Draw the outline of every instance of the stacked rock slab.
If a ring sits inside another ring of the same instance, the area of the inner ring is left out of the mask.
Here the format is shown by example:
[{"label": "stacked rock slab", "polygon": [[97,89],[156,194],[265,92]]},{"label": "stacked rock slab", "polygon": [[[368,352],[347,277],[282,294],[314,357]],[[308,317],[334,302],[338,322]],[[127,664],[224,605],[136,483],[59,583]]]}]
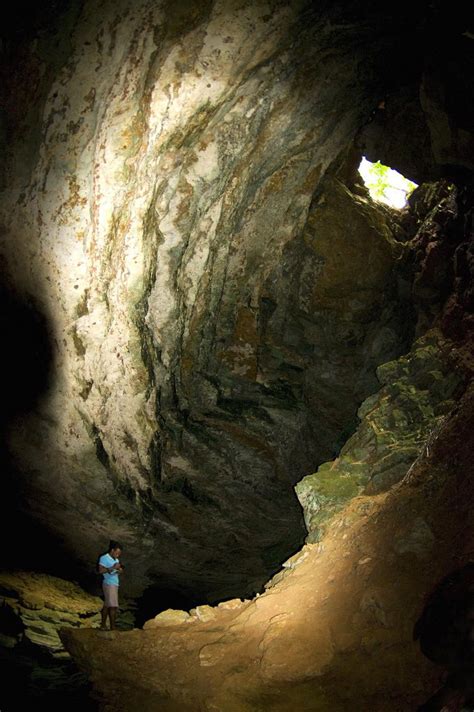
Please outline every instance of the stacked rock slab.
[{"label": "stacked rock slab", "polygon": [[97,627],[100,623],[100,613],[103,603],[100,598],[89,595],[77,585],[59,578],[37,573],[21,571],[17,572],[0,572],[0,601],[2,621],[0,625],[0,641],[3,646],[13,648],[25,639],[57,658],[68,657],[57,634],[60,628],[69,626],[77,628],[84,627]]}]

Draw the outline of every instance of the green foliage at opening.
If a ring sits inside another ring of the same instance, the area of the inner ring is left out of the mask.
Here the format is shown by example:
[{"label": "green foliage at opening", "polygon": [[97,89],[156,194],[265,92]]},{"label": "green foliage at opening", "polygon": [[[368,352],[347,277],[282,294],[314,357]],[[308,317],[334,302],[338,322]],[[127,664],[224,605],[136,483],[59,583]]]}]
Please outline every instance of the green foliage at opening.
[{"label": "green foliage at opening", "polygon": [[401,208],[406,204],[407,197],[418,185],[408,179],[389,167],[382,164],[378,161],[374,163],[369,162],[364,156],[358,170],[361,174],[372,198],[375,200],[386,203],[392,207]]}]

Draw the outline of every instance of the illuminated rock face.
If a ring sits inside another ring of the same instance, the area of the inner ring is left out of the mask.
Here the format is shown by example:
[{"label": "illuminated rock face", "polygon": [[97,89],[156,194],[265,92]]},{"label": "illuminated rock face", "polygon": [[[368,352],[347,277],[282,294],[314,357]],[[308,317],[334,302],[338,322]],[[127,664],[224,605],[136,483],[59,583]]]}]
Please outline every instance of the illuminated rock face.
[{"label": "illuminated rock face", "polygon": [[357,413],[361,421],[357,430],[341,449],[337,460],[322,464],[316,473],[303,478],[295,488],[305,513],[305,521],[309,534],[308,541],[319,541],[325,523],[352,498],[363,493],[374,494],[387,491],[405,476],[414,462],[421,454],[429,437],[435,432],[455,404],[456,396],[463,392],[465,386],[463,374],[454,372],[449,360],[451,344],[443,340],[439,333],[433,331],[415,343],[408,355],[382,365],[377,371],[382,388],[363,402]]},{"label": "illuminated rock face", "polygon": [[[429,450],[416,463],[408,479],[383,495],[358,497],[333,519],[321,544],[308,544],[264,594],[226,610],[217,606],[206,619],[170,613],[147,624],[144,629],[114,635],[105,647],[95,631],[62,630],[61,637],[81,668],[93,675],[97,691],[110,708],[122,712],[139,707],[147,712],[162,708],[168,712],[216,709],[237,712],[253,712],[257,710],[343,712],[353,709],[391,712],[395,709],[415,710],[442,684],[443,670],[422,655],[412,632],[429,593],[446,572],[463,566],[469,558],[474,538],[472,440],[471,425],[474,414],[474,393],[472,387],[438,431]],[[454,641],[446,634],[442,660],[446,660]]]},{"label": "illuminated rock face", "polygon": [[23,642],[27,642],[58,658],[67,656],[57,634],[61,626],[80,627],[97,627],[100,623],[100,613],[103,603],[100,598],[87,594],[76,584],[43,574],[18,571],[14,573],[0,572],[0,597],[1,611],[0,634],[3,647],[13,648]]},{"label": "illuminated rock face", "polygon": [[[392,19],[375,11],[363,26],[364,42],[357,14],[344,7],[316,8],[308,2],[123,2],[90,2],[68,9],[51,29],[43,28],[11,54],[10,70],[3,84],[9,92],[5,122],[6,145],[1,209],[2,261],[12,297],[32,304],[45,317],[51,348],[49,389],[38,404],[10,424],[10,444],[24,508],[51,531],[88,570],[110,535],[122,540],[135,569],[126,586],[132,594],[153,583],[213,597],[252,593],[305,538],[302,514],[292,488],[299,479],[333,456],[354,428],[357,407],[377,386],[375,367],[398,356],[407,346],[414,327],[409,280],[397,271],[410,249],[394,240],[390,215],[350,193],[354,187],[343,164],[353,138],[375,109],[400,67],[391,51],[416,23],[416,16],[394,8]],[[456,161],[458,142],[452,151],[435,147],[432,153]]]},{"label": "illuminated rock face", "polygon": [[[151,584],[214,599],[249,595],[298,547],[306,532],[292,485],[334,454],[355,428],[356,408],[377,389],[376,366],[394,361],[397,380],[417,353],[395,360],[436,321],[464,381],[472,376],[472,357],[467,346],[472,333],[472,199],[467,191],[455,191],[442,210],[425,211],[440,200],[436,188],[422,186],[400,220],[369,202],[350,171],[368,137],[361,129],[396,96],[395,117],[377,137],[378,159],[406,143],[405,166],[416,164],[416,180],[469,171],[471,130],[445,92],[441,75],[422,65],[435,3],[387,9],[375,2],[366,18],[359,3],[267,2],[87,2],[61,16],[59,33],[44,30],[11,57],[11,71],[1,85],[12,90],[5,126],[7,140],[2,199],[2,259],[11,299],[27,303],[45,318],[50,345],[41,352],[51,383],[35,407],[13,406],[8,439],[23,505],[89,572],[110,535],[125,543],[124,590],[137,594]],[[197,605],[193,613],[171,611],[140,630],[109,637],[106,649],[94,631],[65,633],[64,641],[115,709],[208,709],[245,712],[258,709],[323,710],[414,708],[437,678],[411,640],[424,595],[449,568],[463,564],[472,553],[472,391],[441,425],[430,411],[416,448],[434,423],[442,426],[432,448],[401,484],[385,493],[353,501],[331,521],[321,547],[309,543],[267,584],[264,596],[215,609]],[[426,125],[387,144],[404,90],[412,98],[412,116],[427,110]],[[434,404],[449,408],[459,393],[449,391]],[[416,437],[398,418],[396,438]],[[371,458],[363,475],[377,490]],[[472,42],[458,21],[451,36]],[[406,47],[408,67],[399,61],[399,44]],[[454,29],[437,17],[437,32]],[[430,148],[418,162],[419,142]],[[432,393],[419,399],[429,411]]]},{"label": "illuminated rock face", "polygon": [[[339,41],[338,14],[323,18],[302,3],[161,3],[86,3],[81,13],[64,15],[61,34],[41,35],[9,80],[27,95],[10,119],[11,142],[2,210],[3,250],[11,290],[32,302],[46,319],[53,349],[51,386],[36,409],[16,419],[9,443],[23,487],[24,507],[43,522],[88,569],[110,535],[123,541],[135,575],[124,585],[135,594],[153,582],[215,597],[254,591],[304,539],[303,517],[291,485],[332,455],[352,428],[357,406],[376,386],[375,367],[405,348],[407,300],[398,295],[394,267],[402,248],[393,240],[387,215],[352,194],[334,178],[321,193],[321,179],[371,110],[378,90],[371,73],[383,62],[376,18],[369,48],[360,48],[357,25],[350,26],[343,57],[330,54]],[[368,73],[358,71],[363,59]]]}]

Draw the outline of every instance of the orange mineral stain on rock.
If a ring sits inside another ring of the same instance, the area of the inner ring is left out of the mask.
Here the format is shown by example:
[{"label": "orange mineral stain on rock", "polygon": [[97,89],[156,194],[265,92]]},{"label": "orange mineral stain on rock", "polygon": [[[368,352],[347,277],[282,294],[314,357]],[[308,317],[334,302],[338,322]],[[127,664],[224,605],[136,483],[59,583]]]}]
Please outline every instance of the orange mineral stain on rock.
[{"label": "orange mineral stain on rock", "polygon": [[226,347],[220,354],[221,359],[230,369],[234,373],[244,377],[250,380],[255,380],[257,375],[257,349],[259,341],[256,318],[255,312],[248,308],[241,306],[237,311],[235,324],[231,344]]}]

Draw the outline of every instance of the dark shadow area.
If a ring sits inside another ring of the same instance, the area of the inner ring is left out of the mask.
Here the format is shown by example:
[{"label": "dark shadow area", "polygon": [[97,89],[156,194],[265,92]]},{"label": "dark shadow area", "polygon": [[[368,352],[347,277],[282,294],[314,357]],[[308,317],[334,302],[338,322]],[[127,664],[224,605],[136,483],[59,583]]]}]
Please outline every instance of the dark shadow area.
[{"label": "dark shadow area", "polygon": [[95,712],[99,707],[91,695],[91,686],[84,674],[80,672],[71,659],[55,659],[50,654],[41,652],[40,648],[25,640],[11,650],[0,645],[0,667],[2,674],[0,701],[2,712],[16,712],[35,709],[40,707],[51,712],[59,712],[66,709],[70,712]]},{"label": "dark shadow area", "polygon": [[[136,626],[141,628],[147,620],[154,618],[157,614],[168,609],[189,610],[199,605],[209,605],[209,601],[202,598],[193,598],[189,595],[183,592],[169,588],[162,588],[157,584],[147,588],[141,597],[136,602]],[[216,606],[216,601],[211,603]]]},{"label": "dark shadow area", "polygon": [[[37,407],[40,398],[46,393],[52,378],[53,362],[53,347],[46,320],[33,301],[23,301],[1,285],[0,290],[0,332],[2,336],[2,347],[0,351],[0,370],[2,381],[2,403],[0,411],[0,463],[1,473],[0,534],[2,542],[0,557],[0,569],[29,569],[72,578],[77,571],[61,545],[43,526],[28,515],[25,499],[26,487],[9,452],[8,443],[9,430],[26,415]],[[1,672],[0,705],[2,712],[14,712],[44,705],[49,711],[68,709],[72,711],[95,711],[97,706],[90,696],[90,684],[70,659],[58,659],[25,639],[13,647],[0,645],[0,666]],[[0,632],[2,636],[22,636],[24,626],[7,605],[0,608]]]},{"label": "dark shadow area", "polygon": [[[24,302],[3,286],[0,289],[0,330],[3,338],[0,353],[0,371],[2,379],[2,404],[0,412],[0,464],[1,472],[0,535],[3,543],[0,555],[0,569],[17,569],[32,570],[72,579],[77,578],[77,567],[58,540],[53,537],[43,525],[33,519],[27,512],[27,487],[10,454],[8,446],[8,433],[15,423],[37,407],[40,399],[47,391],[52,379],[53,363],[53,346],[46,319],[32,300]],[[12,712],[22,709],[31,709],[35,702],[44,704],[49,710],[63,709],[65,703],[69,710],[95,710],[97,706],[89,699],[89,686],[85,678],[70,660],[59,660],[24,639],[13,648],[0,646],[0,666],[2,674],[0,705],[3,712]],[[18,635],[21,622],[5,607],[0,612],[0,630],[3,635]]]},{"label": "dark shadow area", "polygon": [[418,712],[440,712],[446,710],[457,712],[474,709],[474,561],[445,577],[429,596],[423,611],[414,628],[414,638],[419,640],[422,653],[431,661],[443,667],[446,671],[445,684],[424,704],[419,708]]},{"label": "dark shadow area", "polygon": [[0,36],[14,42],[25,38],[29,39],[33,36],[46,32],[65,12],[73,6],[79,11],[83,5],[83,0],[37,0],[33,3],[29,0],[18,0],[13,4],[9,5],[7,9],[2,9],[0,28]]},{"label": "dark shadow area", "polygon": [[21,423],[21,419],[36,408],[41,397],[46,393],[51,382],[53,369],[53,346],[46,319],[33,300],[22,300],[2,284],[0,288],[0,332],[2,336],[2,348],[0,352],[0,372],[2,376],[2,405],[0,411],[0,464],[2,475],[2,495],[0,507],[0,536],[9,546],[2,546],[0,557],[0,568],[30,569],[53,574],[61,572],[64,578],[69,571],[72,575],[78,574],[61,544],[39,523],[29,516],[26,503],[27,487],[9,451],[8,436],[10,429]]},{"label": "dark shadow area", "polygon": [[0,414],[0,427],[4,433],[12,418],[33,409],[37,404],[39,397],[47,390],[52,374],[53,351],[45,317],[40,312],[32,300],[30,302],[22,301],[2,286],[0,290],[0,326],[3,344],[0,354],[0,365],[2,376],[2,406]]}]

